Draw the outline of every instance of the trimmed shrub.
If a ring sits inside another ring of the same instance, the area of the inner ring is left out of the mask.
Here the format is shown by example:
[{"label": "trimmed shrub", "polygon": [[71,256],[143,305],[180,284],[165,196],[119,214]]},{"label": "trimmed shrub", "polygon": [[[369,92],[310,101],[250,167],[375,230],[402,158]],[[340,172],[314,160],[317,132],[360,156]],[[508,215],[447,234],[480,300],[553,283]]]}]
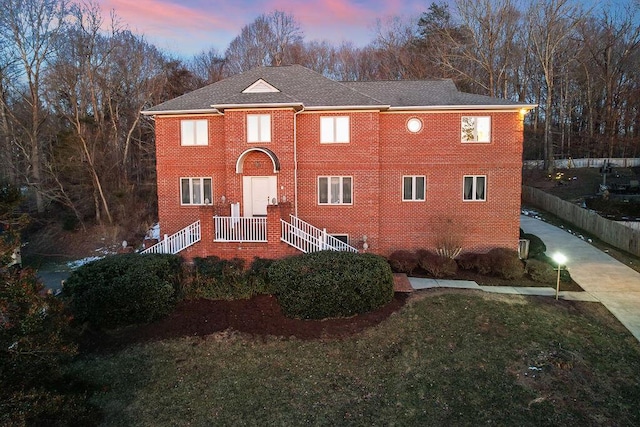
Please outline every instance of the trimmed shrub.
[{"label": "trimmed shrub", "polygon": [[485,275],[491,274],[492,270],[492,260],[490,256],[486,253],[475,253],[473,254],[465,254],[459,258],[458,263],[464,270],[474,270],[480,274]]},{"label": "trimmed shrub", "polygon": [[454,259],[436,254],[425,250],[418,250],[417,252],[418,260],[420,267],[435,278],[441,278],[454,276],[457,272],[458,265]]},{"label": "trimmed shrub", "polygon": [[165,316],[174,308],[181,277],[182,261],[180,257],[174,255],[158,254],[141,255],[137,254],[123,254],[109,257],[84,265],[73,272],[65,284],[63,293],[76,320],[80,322],[86,322],[101,328],[112,328],[131,324],[149,322]]},{"label": "trimmed shrub", "polygon": [[276,260],[269,268],[269,279],[277,288],[278,300],[285,316],[306,319],[319,319],[331,317],[342,317],[371,311],[388,303],[393,297],[393,275],[390,267],[384,258],[371,254],[360,254],[348,252],[323,251]]},{"label": "trimmed shrub", "polygon": [[411,274],[418,266],[418,256],[413,252],[406,250],[396,250],[389,256],[388,261],[392,268],[394,272],[400,273]]},{"label": "trimmed shrub", "polygon": [[229,259],[222,259],[216,256],[210,256],[205,258],[198,257],[193,259],[192,279],[189,285],[185,285],[184,294],[185,298],[190,299],[200,298],[217,299],[233,299],[243,297],[248,291],[248,287],[244,276],[245,260],[237,258]]},{"label": "trimmed shrub", "polygon": [[530,241],[529,246],[529,258],[535,257],[546,252],[546,246],[542,240],[537,236],[533,234],[524,233],[522,229],[520,229],[520,239],[526,239]]},{"label": "trimmed shrub", "polygon": [[459,256],[456,260],[458,267],[464,270],[475,270],[477,266],[477,258],[478,254],[474,253],[464,253]]},{"label": "trimmed shrub", "polygon": [[554,269],[553,266],[546,262],[536,259],[528,259],[526,262],[526,272],[532,280],[541,283],[550,284],[555,283],[557,277],[557,273]]},{"label": "trimmed shrub", "polygon": [[245,299],[260,294],[269,294],[273,293],[268,280],[268,268],[273,261],[268,259],[255,258],[249,269],[245,269],[245,261],[239,258],[229,259],[222,259],[216,256],[211,256],[204,258],[194,258],[194,264],[191,270],[191,277],[183,286],[182,292],[185,298],[190,299],[200,298],[233,300],[234,299]]},{"label": "trimmed shrub", "polygon": [[524,276],[524,266],[521,260],[519,259],[517,251],[504,248],[496,248],[489,251],[486,255],[489,260],[491,272],[492,274],[505,279],[515,279]]},{"label": "trimmed shrub", "polygon": [[255,257],[249,269],[246,273],[248,283],[252,291],[255,295],[262,294],[272,294],[276,292],[269,279],[269,269],[275,260],[270,259]]}]

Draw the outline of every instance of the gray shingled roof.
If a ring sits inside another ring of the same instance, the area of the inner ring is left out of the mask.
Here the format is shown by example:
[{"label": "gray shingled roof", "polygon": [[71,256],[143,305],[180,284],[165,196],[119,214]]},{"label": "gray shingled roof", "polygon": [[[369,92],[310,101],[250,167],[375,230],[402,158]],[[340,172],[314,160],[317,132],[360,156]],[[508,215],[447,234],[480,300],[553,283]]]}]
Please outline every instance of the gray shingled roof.
[{"label": "gray shingled roof", "polygon": [[[232,106],[245,105],[258,106],[262,104],[271,105],[276,104],[299,105],[306,108],[321,107],[373,107],[377,108],[398,107],[477,106],[516,106],[521,105],[510,101],[459,92],[451,80],[395,81],[355,82],[336,82],[300,65],[277,67],[258,67],[247,72],[233,76],[163,103],[146,110],[144,114],[159,114],[173,112],[185,112],[199,110],[224,109]],[[281,92],[249,93],[241,93],[260,78]]]},{"label": "gray shingled roof", "polygon": [[447,106],[506,106],[510,105],[517,106],[518,104],[508,100],[467,93],[459,92],[451,79],[440,79],[438,80],[411,80],[389,81],[355,82],[343,82],[346,86],[359,91],[377,99],[393,107],[424,107]]}]

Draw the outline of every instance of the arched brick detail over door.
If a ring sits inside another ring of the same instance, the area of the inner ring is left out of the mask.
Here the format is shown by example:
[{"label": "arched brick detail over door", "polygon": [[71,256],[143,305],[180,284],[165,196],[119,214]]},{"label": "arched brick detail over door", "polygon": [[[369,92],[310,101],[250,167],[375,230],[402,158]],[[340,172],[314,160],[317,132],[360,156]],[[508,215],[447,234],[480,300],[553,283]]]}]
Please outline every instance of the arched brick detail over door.
[{"label": "arched brick detail over door", "polygon": [[278,173],[280,170],[280,162],[277,156],[270,150],[266,148],[260,147],[254,147],[244,151],[238,158],[236,164],[236,173],[240,174],[244,173],[244,164],[247,157],[250,157],[250,154],[256,153],[262,153],[266,155],[270,160],[273,167],[273,173]]}]

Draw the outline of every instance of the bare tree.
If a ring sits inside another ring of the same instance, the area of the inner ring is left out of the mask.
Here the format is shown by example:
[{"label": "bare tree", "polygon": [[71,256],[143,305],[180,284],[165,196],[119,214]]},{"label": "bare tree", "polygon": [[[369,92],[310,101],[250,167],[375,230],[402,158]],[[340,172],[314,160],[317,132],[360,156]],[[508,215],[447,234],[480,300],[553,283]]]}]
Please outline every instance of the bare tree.
[{"label": "bare tree", "polygon": [[335,75],[336,60],[337,58],[336,49],[326,41],[313,41],[305,43],[298,56],[297,63],[313,70],[330,78],[337,78]]},{"label": "bare tree", "polygon": [[226,62],[225,66],[227,75],[237,74],[259,66],[267,65],[272,66],[278,66],[292,63],[292,48],[303,43],[303,34],[293,16],[280,11],[275,11],[266,15],[261,15],[252,23],[242,28],[241,32],[230,44],[225,53]]},{"label": "bare tree", "polygon": [[20,78],[7,80],[13,92],[20,95],[20,102],[25,105],[23,117],[16,114],[14,109],[4,106],[5,118],[10,120],[14,129],[13,141],[27,160],[27,168],[24,174],[26,182],[35,189],[37,210],[41,213],[45,210],[43,193],[45,184],[42,170],[44,146],[48,137],[44,134],[47,112],[42,101],[42,77],[47,64],[55,57],[58,40],[64,29],[68,13],[68,9],[65,0],[4,0],[0,5],[0,37],[8,46],[8,52],[20,71]]},{"label": "bare tree", "polygon": [[[59,196],[63,193],[68,196],[63,201],[66,206],[73,204],[76,215],[80,214],[80,222],[87,211],[81,205],[93,199],[93,214],[96,222],[114,224],[118,218],[126,219],[126,207],[135,197],[134,185],[142,174],[148,169],[140,160],[147,157],[152,141],[141,129],[141,110],[150,105],[158,89],[156,76],[163,74],[164,57],[141,37],[121,28],[116,17],[112,15],[110,25],[105,22],[96,2],[73,6],[73,23],[66,32],[66,42],[58,59],[50,68],[46,78],[48,101],[61,121],[66,137],[60,138],[51,154],[51,164],[49,168]],[[110,32],[104,31],[109,26]]]},{"label": "bare tree", "polygon": [[[606,11],[599,16],[584,22],[580,27],[580,32],[584,42],[584,54],[580,58],[584,71],[590,76],[588,89],[591,98],[590,119],[591,125],[589,131],[591,137],[595,137],[596,128],[605,136],[607,157],[613,157],[616,143],[621,137],[620,132],[627,127],[623,125],[626,116],[633,113],[626,108],[636,102],[625,95],[633,91],[634,82],[637,82],[634,75],[638,67],[640,58],[640,28],[637,24],[637,13],[635,8],[627,8],[622,16],[616,16]],[[595,124],[602,123],[601,127]]]},{"label": "bare tree", "polygon": [[189,64],[189,68],[196,77],[201,80],[202,85],[210,84],[220,80],[223,78],[223,70],[225,63],[225,59],[218,52],[216,48],[211,48],[211,49],[203,51],[193,57]]},{"label": "bare tree", "polygon": [[463,63],[470,72],[466,74],[464,70],[455,70],[467,75],[464,77],[490,96],[500,96],[507,98],[512,95],[509,85],[509,76],[517,58],[516,54],[518,49],[514,43],[518,32],[521,28],[519,24],[520,14],[511,0],[456,0],[457,7],[461,22],[466,30],[462,45],[458,45],[455,50],[457,59],[454,63]]},{"label": "bare tree", "polygon": [[416,40],[416,23],[398,16],[391,16],[383,20],[378,19],[376,23],[376,35],[372,45],[376,49],[379,62],[379,79],[392,80],[421,77],[423,73],[414,48]]},{"label": "bare tree", "polygon": [[554,97],[556,74],[561,67],[575,59],[576,28],[584,18],[583,11],[569,0],[538,0],[533,2],[527,13],[528,21],[528,34],[531,41],[534,57],[540,65],[543,74],[544,92],[544,157],[546,168],[550,174],[554,172],[554,143],[551,132],[552,128]]}]

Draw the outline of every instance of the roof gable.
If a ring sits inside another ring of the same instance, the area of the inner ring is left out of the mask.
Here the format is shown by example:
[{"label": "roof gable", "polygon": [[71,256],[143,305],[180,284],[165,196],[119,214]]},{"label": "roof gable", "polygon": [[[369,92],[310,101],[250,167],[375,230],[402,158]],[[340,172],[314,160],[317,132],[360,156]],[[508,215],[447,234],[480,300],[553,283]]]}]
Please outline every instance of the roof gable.
[{"label": "roof gable", "polygon": [[244,93],[266,93],[281,92],[279,90],[262,79],[258,79],[258,80],[241,92]]}]

